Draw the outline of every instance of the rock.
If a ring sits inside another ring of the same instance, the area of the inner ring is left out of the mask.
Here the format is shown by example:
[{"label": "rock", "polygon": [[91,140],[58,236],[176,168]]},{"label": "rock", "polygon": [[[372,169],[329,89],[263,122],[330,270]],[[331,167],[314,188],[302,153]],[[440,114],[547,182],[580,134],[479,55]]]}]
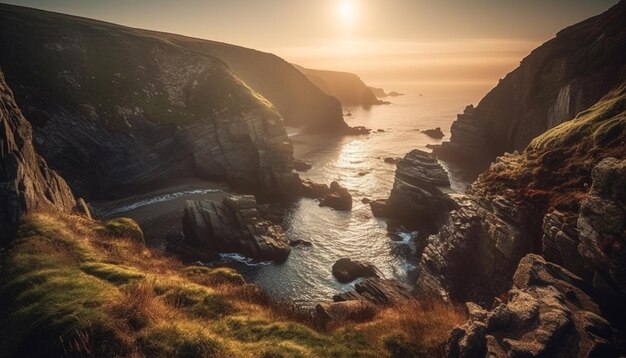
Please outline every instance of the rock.
[{"label": "rock", "polygon": [[437,127],[438,128],[432,129],[422,130],[421,133],[423,133],[432,138],[437,139],[441,139],[445,136],[441,128]]},{"label": "rock", "polygon": [[83,198],[79,198],[76,202],[75,210],[77,213],[86,217],[89,219],[92,219],[91,210],[88,205]]},{"label": "rock", "polygon": [[0,70],[0,246],[8,245],[15,237],[20,220],[23,215],[38,210],[58,210],[64,212],[69,212],[76,206],[76,201],[70,189],[64,180],[53,170],[49,168],[46,162],[36,151],[33,145],[32,127],[22,114],[16,103],[11,90],[5,82],[4,75]]},{"label": "rock", "polygon": [[377,131],[378,133],[382,133],[386,131],[383,129],[378,129]]},{"label": "rock", "polygon": [[310,242],[305,240],[301,240],[299,239],[297,240],[290,240],[290,246],[295,247],[301,246],[306,247],[310,247],[314,245]]},{"label": "rock", "polygon": [[360,176],[364,176],[370,173],[366,171],[361,171],[363,172],[359,172],[358,175]]},{"label": "rock", "polygon": [[335,209],[336,210],[350,211],[352,208],[352,199],[351,195],[348,190],[340,185],[334,180],[330,185],[329,192],[320,199],[320,206],[327,206]]},{"label": "rock", "polygon": [[577,223],[577,228],[580,234],[579,239],[578,249],[585,267],[592,277],[592,286],[606,301],[607,305],[618,304],[626,298],[626,160],[620,160],[613,158],[606,158],[596,165],[592,172],[593,183],[587,198],[581,202],[581,207]]},{"label": "rock", "polygon": [[390,216],[390,211],[389,206],[387,200],[381,199],[369,202],[370,207],[374,216],[374,217],[381,218],[386,218]]},{"label": "rock", "polygon": [[390,164],[395,164],[402,159],[397,157],[396,158],[392,157],[386,157],[385,159],[384,157],[384,162]]},{"label": "rock", "polygon": [[488,312],[474,304],[468,304],[470,318],[467,323],[453,330],[447,343],[447,353],[449,357],[468,357],[479,356],[502,357],[568,357],[611,356],[615,355],[613,343],[613,331],[608,322],[599,315],[599,308],[582,289],[583,280],[558,265],[547,262],[538,255],[531,254],[523,257],[515,274],[514,287],[509,291],[507,303],[501,303]]},{"label": "rock", "polygon": [[365,321],[373,318],[377,310],[376,306],[369,302],[360,300],[350,300],[352,301],[347,301],[328,303],[321,303],[316,306],[316,315],[324,320],[329,321],[343,322],[348,321]]},{"label": "rock", "polygon": [[332,268],[333,275],[339,282],[346,283],[354,281],[358,278],[367,277],[379,277],[378,273],[379,271],[374,265],[357,261],[353,261],[348,258],[343,258],[336,261]]},{"label": "rock", "polygon": [[356,300],[366,301],[378,305],[391,305],[398,304],[404,301],[414,299],[414,296],[406,286],[394,279],[369,278],[356,284],[353,290],[333,296],[333,301],[338,302]]},{"label": "rock", "polygon": [[226,253],[237,252],[249,257],[261,260],[285,261],[290,251],[289,242],[281,226],[272,223],[260,217],[257,210],[255,197],[250,195],[229,195],[221,201],[188,201],[183,215],[184,244],[196,248],[200,251],[207,251],[215,253]]},{"label": "rock", "polygon": [[364,204],[368,204],[372,201],[370,199],[365,197],[366,198],[364,198],[360,201]]},{"label": "rock", "polygon": [[323,197],[329,193],[330,189],[328,185],[324,184],[315,183],[309,179],[304,179],[301,181],[302,191],[302,195],[305,197],[318,199]]},{"label": "rock", "polygon": [[450,183],[446,172],[434,156],[420,150],[413,150],[397,163],[394,184],[389,198],[387,202],[389,216],[401,224],[410,227],[417,227],[428,233],[434,233],[444,222],[450,212],[456,205],[447,195],[442,192],[443,188],[449,189]]},{"label": "rock", "polygon": [[357,126],[353,127],[350,127],[345,130],[345,134],[350,135],[366,135],[370,133],[371,131],[372,130],[362,126]]},{"label": "rock", "polygon": [[312,164],[302,160],[295,159],[293,163],[294,167],[295,170],[299,172],[305,172],[309,170],[313,167]]}]

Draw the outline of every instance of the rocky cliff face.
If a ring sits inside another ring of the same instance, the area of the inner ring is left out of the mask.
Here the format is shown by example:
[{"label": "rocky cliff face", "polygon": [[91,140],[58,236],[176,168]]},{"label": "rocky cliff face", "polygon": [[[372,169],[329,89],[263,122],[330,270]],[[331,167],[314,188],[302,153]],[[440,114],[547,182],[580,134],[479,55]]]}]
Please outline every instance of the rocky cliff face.
[{"label": "rocky cliff face", "polygon": [[468,108],[452,126],[450,141],[435,149],[434,153],[442,159],[460,161],[484,168],[497,156],[505,152],[524,149],[532,139],[549,129],[571,119],[578,113],[590,107],[623,80],[626,61],[626,29],[623,24],[626,13],[626,2],[622,1],[606,12],[563,30],[554,38],[535,50],[523,60],[518,68],[509,74],[490,92],[484,97],[476,108]]},{"label": "rocky cliff face", "polygon": [[36,153],[32,143],[32,129],[30,124],[23,116],[15,102],[11,91],[4,80],[4,75],[0,71],[0,245],[4,245],[14,238],[21,217],[26,213],[39,209],[48,209],[55,208],[62,211],[71,211],[74,207],[76,202],[71,191],[63,179],[47,166],[46,161]]},{"label": "rocky cliff face", "polygon": [[9,85],[13,84],[16,100],[33,125],[34,146],[68,182],[75,192],[90,199],[112,198],[164,184],[173,178],[198,177],[228,181],[245,190],[285,193],[298,185],[298,177],[292,173],[292,147],[287,137],[281,116],[269,101],[246,85],[219,59],[174,43],[165,36],[90,20],[11,6],[1,5],[0,10],[0,57]]},{"label": "rocky cliff face", "polygon": [[421,258],[418,285],[421,289],[461,300],[475,300],[488,305],[491,298],[505,292],[520,259],[530,252],[540,253],[547,259],[582,277],[590,288],[590,294],[608,310],[619,307],[618,303],[626,297],[623,283],[625,278],[623,244],[626,239],[624,212],[624,160],[615,158],[626,158],[626,101],[626,85],[621,84],[590,109],[536,138],[523,153],[506,155],[499,158],[473,185],[459,209],[452,212],[448,221],[439,233],[430,238]]},{"label": "rocky cliff face", "polygon": [[336,98],[345,106],[369,106],[385,103],[378,99],[371,89],[355,74],[343,72],[309,69],[298,66],[297,67],[305,76],[325,93]]}]

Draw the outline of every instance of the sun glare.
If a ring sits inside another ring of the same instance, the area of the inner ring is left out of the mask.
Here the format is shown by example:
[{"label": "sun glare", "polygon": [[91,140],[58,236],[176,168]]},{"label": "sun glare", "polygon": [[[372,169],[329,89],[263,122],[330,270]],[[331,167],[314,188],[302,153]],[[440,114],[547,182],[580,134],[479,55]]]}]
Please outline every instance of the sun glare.
[{"label": "sun glare", "polygon": [[352,25],[356,20],[357,14],[357,10],[355,5],[353,1],[349,0],[342,0],[337,7],[337,14],[340,22],[344,25]]}]

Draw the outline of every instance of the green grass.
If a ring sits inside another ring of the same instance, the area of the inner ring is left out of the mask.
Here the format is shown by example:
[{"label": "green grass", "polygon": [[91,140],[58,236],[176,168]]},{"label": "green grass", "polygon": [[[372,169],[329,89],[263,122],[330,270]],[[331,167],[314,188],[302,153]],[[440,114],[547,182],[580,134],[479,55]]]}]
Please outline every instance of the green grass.
[{"label": "green grass", "polygon": [[133,220],[129,218],[117,218],[112,220],[108,221],[103,225],[98,227],[97,230],[99,230],[101,234],[106,235],[113,237],[130,238],[135,241],[141,243],[145,243],[144,235],[139,225]]},{"label": "green grass", "polygon": [[[241,276],[233,269],[196,266],[186,267],[179,261],[150,250],[134,237],[135,231],[125,229],[135,226],[129,220],[117,219],[114,224],[94,222],[82,217],[50,213],[38,213],[26,218],[22,224],[16,241],[3,257],[0,274],[0,356],[111,356],[166,357],[389,357],[399,348],[385,343],[384,335],[406,333],[417,337],[419,332],[426,332],[429,339],[421,338],[405,344],[413,351],[437,353],[445,342],[448,330],[466,318],[448,306],[438,309],[424,307],[414,308],[412,318],[406,319],[407,308],[384,310],[373,320],[361,323],[339,322],[333,328],[322,330],[315,328],[311,321],[282,306],[271,304],[256,286],[246,284]],[[115,232],[115,239],[107,227],[126,228]]]}]

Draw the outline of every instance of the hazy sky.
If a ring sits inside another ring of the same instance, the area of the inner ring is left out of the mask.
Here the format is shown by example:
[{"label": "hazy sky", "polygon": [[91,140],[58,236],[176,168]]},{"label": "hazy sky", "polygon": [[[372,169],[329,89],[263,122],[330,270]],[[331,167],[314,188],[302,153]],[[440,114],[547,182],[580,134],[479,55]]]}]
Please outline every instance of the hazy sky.
[{"label": "hazy sky", "polygon": [[232,0],[224,1],[202,0],[13,0],[4,2],[89,17],[131,26],[177,33],[235,44],[275,53],[289,61],[308,67],[356,72],[369,83],[379,84],[396,82],[492,84],[515,67],[530,50],[554,36],[562,28],[602,12],[615,4],[617,0],[311,0]]}]

